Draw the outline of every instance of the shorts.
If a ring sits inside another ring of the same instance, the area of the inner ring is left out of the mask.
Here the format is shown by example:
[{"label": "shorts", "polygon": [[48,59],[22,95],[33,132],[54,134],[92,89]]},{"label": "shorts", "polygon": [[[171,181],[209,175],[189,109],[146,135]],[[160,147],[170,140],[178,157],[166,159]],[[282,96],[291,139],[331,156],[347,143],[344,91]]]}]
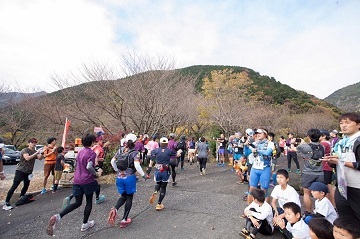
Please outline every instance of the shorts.
[{"label": "shorts", "polygon": [[157,170],[156,170],[154,174],[154,181],[157,182],[169,182],[170,176],[170,172],[168,170],[161,172]]},{"label": "shorts", "polygon": [[55,180],[60,180],[62,176],[62,171],[55,171],[55,172],[54,176]]},{"label": "shorts", "polygon": [[314,175],[303,173],[301,177],[301,184],[303,188],[309,188],[313,182],[320,182],[324,183],[324,175]]},{"label": "shorts", "polygon": [[89,195],[93,194],[99,187],[99,185],[97,181],[96,180],[91,183],[83,185],[75,184],[73,184],[73,190],[72,194],[76,197],[82,195],[82,194]]},{"label": "shorts", "polygon": [[269,187],[270,181],[271,171],[270,167],[266,167],[263,169],[251,169],[249,186],[256,188],[260,182],[260,187],[263,189],[268,189]]},{"label": "shorts", "polygon": [[333,171],[323,171],[324,173],[324,183],[327,184],[327,185],[332,183],[333,179]]},{"label": "shorts", "polygon": [[134,194],[136,191],[136,176],[137,175],[133,174],[125,177],[117,177],[116,179],[116,183],[117,189],[119,193],[121,195],[125,193],[128,194]]},{"label": "shorts", "polygon": [[54,174],[55,164],[44,164],[44,177],[48,177],[50,174],[50,172],[53,176]]},{"label": "shorts", "polygon": [[242,154],[234,153],[234,157],[233,155],[234,159],[235,160],[240,160],[240,159],[242,156]]},{"label": "shorts", "polygon": [[224,155],[225,153],[225,149],[222,148],[218,150],[218,153]]},{"label": "shorts", "polygon": [[197,150],[194,149],[189,149],[188,152],[188,154],[193,156],[194,154],[195,156],[195,151]]}]

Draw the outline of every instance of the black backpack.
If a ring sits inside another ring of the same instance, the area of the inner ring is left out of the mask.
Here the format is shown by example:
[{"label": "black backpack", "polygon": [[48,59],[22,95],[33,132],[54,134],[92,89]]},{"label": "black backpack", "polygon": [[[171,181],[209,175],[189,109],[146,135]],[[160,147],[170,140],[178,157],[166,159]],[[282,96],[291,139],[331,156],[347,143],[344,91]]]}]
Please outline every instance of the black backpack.
[{"label": "black backpack", "polygon": [[15,204],[17,206],[19,206],[25,204],[30,203],[34,201],[35,201],[35,199],[32,194],[26,194],[22,196]]},{"label": "black backpack", "polygon": [[309,143],[310,148],[311,147],[313,154],[311,158],[312,159],[318,161],[322,158],[324,157],[325,153],[324,147],[320,144],[317,144]]},{"label": "black backpack", "polygon": [[281,150],[278,143],[274,141],[273,144],[274,142],[275,150],[276,152],[274,156],[275,158],[279,158],[281,155]]},{"label": "black backpack", "polygon": [[184,141],[180,141],[177,145],[176,150],[179,150],[180,149],[184,151],[186,150],[186,143]]},{"label": "black backpack", "polygon": [[121,153],[117,154],[116,159],[116,163],[117,167],[120,171],[124,171],[129,168],[133,168],[134,166],[134,161],[130,162],[130,154],[134,152],[136,150],[131,150],[125,153]]}]

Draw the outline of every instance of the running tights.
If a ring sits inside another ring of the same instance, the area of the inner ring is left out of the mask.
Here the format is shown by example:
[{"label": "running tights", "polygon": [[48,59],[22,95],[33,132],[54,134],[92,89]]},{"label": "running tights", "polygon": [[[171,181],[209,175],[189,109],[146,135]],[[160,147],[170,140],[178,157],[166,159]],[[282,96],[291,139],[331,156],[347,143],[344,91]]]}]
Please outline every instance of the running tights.
[{"label": "running tights", "polygon": [[[75,203],[73,203],[68,206],[60,213],[60,217],[62,218],[64,216],[82,205],[83,198],[84,194],[82,194],[78,196],[75,196]],[[86,199],[86,203],[84,211],[83,224],[87,223],[92,209],[92,207],[93,193],[92,193],[88,195],[85,195]]]},{"label": "running tights", "polygon": [[98,184],[98,187],[95,192],[96,198],[97,199],[99,199],[100,193],[100,184]]},{"label": "running tights", "polygon": [[157,182],[157,185],[160,185],[160,194],[158,202],[158,204],[161,204],[166,194],[167,182]]},{"label": "running tights", "polygon": [[127,194],[125,193],[121,195],[121,196],[118,200],[115,206],[116,209],[118,210],[121,206],[125,204],[123,219],[126,220],[128,219],[128,216],[130,212],[132,206],[133,198],[133,194]]},{"label": "running tights", "polygon": [[175,170],[176,166],[175,165],[171,165],[171,171],[172,181],[175,182],[176,176],[176,171]]}]

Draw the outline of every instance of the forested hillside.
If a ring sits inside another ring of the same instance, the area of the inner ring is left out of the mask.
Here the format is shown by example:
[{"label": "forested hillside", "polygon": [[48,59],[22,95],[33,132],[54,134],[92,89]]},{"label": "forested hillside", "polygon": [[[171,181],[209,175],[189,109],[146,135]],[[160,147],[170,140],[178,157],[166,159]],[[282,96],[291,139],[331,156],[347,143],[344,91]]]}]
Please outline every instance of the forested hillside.
[{"label": "forested hillside", "polygon": [[327,102],[336,106],[341,109],[345,111],[355,111],[359,112],[360,110],[360,82],[357,83],[352,85],[347,86],[336,91],[324,99]]}]

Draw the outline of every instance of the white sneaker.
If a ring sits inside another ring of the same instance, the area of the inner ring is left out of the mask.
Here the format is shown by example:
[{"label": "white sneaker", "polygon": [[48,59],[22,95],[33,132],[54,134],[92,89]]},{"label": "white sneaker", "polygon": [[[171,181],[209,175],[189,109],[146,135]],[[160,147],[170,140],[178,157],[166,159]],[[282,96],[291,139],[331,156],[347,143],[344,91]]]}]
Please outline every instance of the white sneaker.
[{"label": "white sneaker", "polygon": [[81,230],[81,231],[85,231],[94,226],[95,224],[94,220],[89,221],[87,223],[83,224],[82,223]]},{"label": "white sneaker", "polygon": [[203,175],[206,175],[206,172],[204,167],[202,170]]},{"label": "white sneaker", "polygon": [[5,203],[2,208],[2,209],[7,211],[13,209],[13,207],[9,204]]},{"label": "white sneaker", "polygon": [[60,215],[58,214],[54,215],[50,218],[48,225],[46,229],[47,234],[51,236],[53,236],[53,232],[56,226],[60,221]]}]

